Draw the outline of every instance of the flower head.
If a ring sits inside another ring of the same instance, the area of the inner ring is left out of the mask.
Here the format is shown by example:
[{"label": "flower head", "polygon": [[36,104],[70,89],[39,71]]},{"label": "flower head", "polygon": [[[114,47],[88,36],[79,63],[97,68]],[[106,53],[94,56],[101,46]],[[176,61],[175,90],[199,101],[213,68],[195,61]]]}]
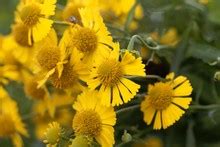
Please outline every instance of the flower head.
[{"label": "flower head", "polygon": [[144,120],[148,125],[152,123],[153,119],[154,120],[154,124],[153,128],[158,130],[162,128],[165,129],[173,124],[180,119],[181,116],[185,113],[184,109],[188,109],[190,103],[192,99],[188,96],[192,93],[192,88],[189,81],[186,77],[182,76],[178,76],[178,77],[174,79],[174,73],[171,73],[165,78],[171,80],[167,82],[160,82],[156,83],[153,85],[149,85],[148,92],[147,96],[146,96],[144,101],[141,104],[141,110],[144,114]]},{"label": "flower head", "polygon": [[67,43],[70,48],[75,48],[80,51],[84,55],[83,60],[87,63],[92,63],[94,59],[95,58],[105,53],[110,51],[109,46],[107,46],[112,44],[112,39],[109,34],[110,34],[107,29],[104,23],[102,18],[99,13],[98,10],[86,7],[87,8],[83,8],[79,9],[79,13],[81,18],[82,25],[78,25],[78,24],[72,26],[65,32],[64,36]]},{"label": "flower head", "polygon": [[59,123],[55,122],[51,122],[53,123],[50,123],[48,128],[47,129],[45,133],[45,138],[44,143],[48,144],[50,146],[57,146],[55,145],[59,142],[61,134],[62,134],[62,129]]},{"label": "flower head", "polygon": [[115,43],[113,47],[115,49],[109,54],[107,54],[101,58],[97,58],[95,62],[94,67],[91,72],[91,75],[87,83],[88,83],[89,88],[94,89],[95,89],[100,86],[99,90],[99,94],[100,92],[103,96],[103,99],[101,99],[101,103],[108,106],[113,105],[113,106],[118,105],[125,103],[126,103],[132,99],[136,94],[137,93],[140,86],[132,81],[127,79],[125,76],[145,76],[144,68],[144,64],[142,64],[141,58],[135,58],[132,54],[127,51],[121,56],[119,54],[119,44]]},{"label": "flower head", "polygon": [[0,138],[6,138],[10,137],[12,140],[14,145],[17,146],[22,146],[23,144],[20,134],[26,136],[27,138],[28,134],[27,131],[25,128],[25,126],[21,119],[21,118],[18,112],[18,108],[16,102],[9,98],[6,93],[3,93],[4,97],[1,97],[0,100]]},{"label": "flower head", "polygon": [[103,106],[100,102],[100,98],[103,96],[96,91],[89,91],[85,90],[82,94],[78,96],[77,100],[74,104],[73,107],[76,111],[76,113],[73,119],[73,124],[72,126],[76,136],[82,135],[87,136],[93,138],[95,138],[100,145],[105,146],[112,146],[114,143],[114,131],[113,126],[115,125],[116,121],[116,115],[114,111],[113,107],[109,107]]},{"label": "flower head", "polygon": [[53,23],[53,21],[47,18],[50,16],[54,15],[55,13],[55,6],[56,0],[45,0],[41,1],[37,0],[32,0],[30,1],[21,1],[17,9],[17,22],[20,23],[21,23],[28,28],[28,44],[31,45],[32,45],[33,42],[37,42],[43,39],[49,32]]}]

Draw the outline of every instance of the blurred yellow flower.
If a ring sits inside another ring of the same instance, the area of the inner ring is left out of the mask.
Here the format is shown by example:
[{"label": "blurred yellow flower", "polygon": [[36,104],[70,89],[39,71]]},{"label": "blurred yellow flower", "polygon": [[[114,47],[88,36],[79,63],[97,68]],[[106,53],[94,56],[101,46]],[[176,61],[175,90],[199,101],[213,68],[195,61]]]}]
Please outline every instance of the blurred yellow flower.
[{"label": "blurred yellow flower", "polygon": [[28,134],[24,124],[22,121],[20,116],[18,112],[18,108],[16,102],[7,96],[0,98],[0,138],[11,138],[15,147],[22,147],[23,145],[22,139],[20,135],[24,135],[24,136],[28,137]]},{"label": "blurred yellow flower", "polygon": [[199,0],[198,2],[204,5],[206,5],[211,1],[209,0]]},{"label": "blurred yellow flower", "polygon": [[67,107],[74,103],[74,98],[65,94],[54,93],[51,95],[48,94],[48,92],[42,100],[39,100],[35,103],[34,108],[34,112],[42,116],[43,116],[47,113],[51,116],[49,117],[54,117],[56,113],[57,110],[61,107]]},{"label": "blurred yellow flower", "polygon": [[159,137],[155,137],[151,136],[152,137],[149,137],[146,139],[140,142],[140,141],[136,143],[133,144],[132,147],[164,147],[164,143],[163,142]]},{"label": "blurred yellow flower", "polygon": [[127,51],[121,56],[119,50],[120,50],[119,43],[115,43],[113,47],[113,52],[112,50],[110,54],[107,54],[101,58],[97,58],[95,64],[93,65],[94,67],[91,72],[90,77],[87,83],[89,88],[93,90],[100,86],[99,91],[99,92],[102,96],[101,102],[103,105],[110,106],[120,105],[129,101],[135,96],[138,91],[140,87],[141,86],[137,84],[126,78],[126,76],[145,76],[145,68],[144,70],[145,65],[142,62],[141,58],[135,58],[132,54]]},{"label": "blurred yellow flower", "polygon": [[101,95],[96,91],[91,91],[85,90],[82,94],[77,97],[77,101],[74,103],[73,107],[76,111],[76,113],[73,119],[73,124],[72,126],[76,136],[83,135],[93,138],[97,139],[96,140],[101,146],[106,147],[113,146],[114,142],[115,144],[114,137],[114,130],[113,126],[115,125],[116,121],[116,115],[112,106],[108,107],[102,105],[100,99],[104,97]]},{"label": "blurred yellow flower", "polygon": [[55,14],[56,0],[41,0],[43,1],[35,0],[26,0],[24,1],[20,1],[20,3],[17,8],[16,19],[17,23],[23,23],[27,28],[28,26],[28,44],[31,45],[32,45],[33,42],[37,42],[43,39],[49,32],[53,23],[53,21],[47,18]]},{"label": "blurred yellow flower", "polygon": [[152,122],[154,118],[154,124],[153,128],[157,130],[161,129],[161,128],[165,129],[173,124],[180,119],[180,117],[186,112],[182,109],[188,109],[192,98],[188,96],[192,93],[192,89],[191,85],[189,81],[186,77],[182,76],[178,76],[178,77],[174,79],[174,73],[169,73],[171,74],[167,75],[166,79],[171,81],[163,82],[159,82],[148,86],[148,93],[144,100],[141,104],[141,110],[144,114],[144,120],[149,126]]},{"label": "blurred yellow flower", "polygon": [[35,124],[35,134],[38,139],[43,141],[45,138],[45,137],[44,133],[48,126],[48,123],[55,121],[59,123],[61,125],[65,127],[71,128],[71,126],[74,112],[70,111],[70,107],[68,107],[64,105],[63,107],[61,106],[56,108],[56,110],[54,115],[52,118],[48,111],[42,114],[44,115],[38,114],[41,113],[38,108],[34,108],[33,113],[37,114],[33,119],[33,120]]}]

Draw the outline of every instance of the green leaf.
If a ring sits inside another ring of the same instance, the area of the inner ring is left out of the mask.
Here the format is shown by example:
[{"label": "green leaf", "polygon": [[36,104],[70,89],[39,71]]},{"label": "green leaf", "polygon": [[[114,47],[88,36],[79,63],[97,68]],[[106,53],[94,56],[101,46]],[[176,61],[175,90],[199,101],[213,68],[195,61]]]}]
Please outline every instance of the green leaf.
[{"label": "green leaf", "polygon": [[202,44],[193,42],[191,42],[189,46],[189,48],[186,54],[187,57],[192,57],[197,59],[201,59],[204,62],[210,64],[217,60],[218,57],[220,57],[220,49],[214,47],[206,44]]},{"label": "green leaf", "polygon": [[220,1],[218,0],[213,0],[211,1],[210,1],[208,6],[209,10],[208,16],[209,20],[215,23],[220,24],[220,11],[219,7],[220,5]]}]

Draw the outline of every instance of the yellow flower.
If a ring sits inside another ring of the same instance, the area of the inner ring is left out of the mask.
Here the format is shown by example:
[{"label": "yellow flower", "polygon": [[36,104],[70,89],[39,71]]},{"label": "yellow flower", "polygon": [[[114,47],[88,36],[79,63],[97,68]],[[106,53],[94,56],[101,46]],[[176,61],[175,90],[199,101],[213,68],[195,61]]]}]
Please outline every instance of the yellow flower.
[{"label": "yellow flower", "polygon": [[18,112],[18,108],[16,102],[14,101],[10,98],[6,96],[2,98],[0,98],[0,138],[6,138],[10,137],[12,139],[14,146],[18,147],[22,147],[23,145],[22,139],[20,135],[28,136],[27,129],[26,131],[25,126],[21,119],[21,118]]},{"label": "yellow flower", "polygon": [[148,125],[152,123],[154,117],[154,124],[153,128],[157,130],[161,129],[161,128],[165,129],[173,124],[180,119],[181,116],[185,113],[184,109],[188,109],[192,98],[188,96],[192,93],[192,88],[189,81],[186,77],[182,76],[178,76],[178,77],[174,79],[174,73],[171,73],[165,78],[171,80],[167,82],[160,82],[156,83],[153,85],[149,85],[148,89],[148,93],[144,100],[141,104],[141,110],[144,114],[144,120],[147,124]]},{"label": "yellow flower", "polygon": [[132,147],[163,147],[164,146],[163,142],[159,137],[155,137],[151,136],[152,137],[149,137],[145,140],[141,141],[143,142],[138,142],[133,145]]},{"label": "yellow flower", "polygon": [[0,63],[10,66],[14,66],[14,73],[15,73],[20,76],[19,77],[17,80],[23,80],[25,79],[25,75],[30,71],[28,71],[32,64],[33,50],[33,47],[29,46],[22,46],[15,41],[13,34],[11,34],[9,35],[4,37],[2,44],[2,49],[0,53]]},{"label": "yellow flower", "polygon": [[101,146],[106,147],[113,146],[114,142],[115,144],[114,137],[114,130],[113,126],[115,125],[116,121],[116,115],[112,106],[108,107],[104,106],[100,103],[100,99],[103,97],[96,91],[91,91],[85,90],[82,94],[78,96],[77,100],[74,104],[73,107],[76,111],[76,113],[73,119],[73,124],[72,126],[76,136],[82,135],[90,137],[97,139],[96,140]]},{"label": "yellow flower", "polygon": [[166,45],[175,46],[179,41],[180,40],[178,34],[177,29],[173,27],[172,27],[168,29],[165,34],[161,37],[159,42],[162,44]]},{"label": "yellow flower", "polygon": [[31,77],[28,78],[27,76],[25,83],[24,81],[24,90],[26,95],[31,98],[37,100],[44,100],[44,99],[46,95],[46,91],[44,87],[37,88],[38,84],[37,81],[38,83],[38,78],[35,76]]},{"label": "yellow flower", "polygon": [[43,142],[47,144],[47,147],[56,147],[58,142],[59,142],[61,134],[62,134],[62,129],[59,123],[55,122],[53,122],[49,124],[49,126],[44,134],[45,134],[45,140]]},{"label": "yellow flower", "polygon": [[34,106],[34,110],[36,113],[41,115],[42,116],[46,114],[48,111],[48,113],[52,118],[55,117],[56,111],[61,107],[67,107],[71,105],[72,103],[73,105],[74,98],[73,98],[70,96],[62,94],[54,93],[53,94],[49,96],[48,92],[43,99],[38,101]]},{"label": "yellow flower", "polygon": [[135,58],[132,54],[127,51],[121,56],[119,56],[119,50],[120,48],[118,43],[115,43],[113,47],[114,49],[111,53],[106,55],[101,58],[97,58],[97,59],[91,72],[90,77],[87,83],[90,89],[94,90],[98,87],[100,87],[99,92],[102,96],[101,103],[104,105],[108,106],[113,105],[111,106],[119,105],[125,103],[129,101],[135,96],[138,91],[140,87],[141,86],[137,84],[126,78],[126,76],[145,76],[145,72],[144,65],[142,62],[141,58]]},{"label": "yellow flower", "polygon": [[35,0],[27,0],[25,1],[21,1],[17,9],[16,21],[19,23],[23,23],[27,28],[28,26],[28,44],[31,45],[32,45],[33,42],[37,42],[43,39],[49,32],[53,23],[53,21],[47,18],[50,16],[54,15],[55,13],[55,8],[56,0],[41,0],[43,1]]},{"label": "yellow flower", "polygon": [[85,7],[89,6],[93,6],[97,5],[97,1],[95,0],[68,0],[68,1],[62,13],[63,20],[71,21],[71,17],[74,17],[76,21],[75,23],[79,22],[81,21],[81,17],[79,11],[79,9]]},{"label": "yellow flower", "polygon": [[[81,85],[80,80],[84,81],[88,74],[88,69],[86,65],[82,63],[81,59],[83,55],[78,50],[74,49],[69,54],[69,49],[67,45],[65,44],[65,40],[63,37],[61,40],[58,47],[57,45],[56,47],[57,41],[55,33],[50,34],[49,35],[46,39],[50,41],[50,42],[44,44],[36,55],[37,63],[41,69],[38,73],[39,75],[43,75],[43,78],[39,80],[39,84],[38,87],[39,87],[43,86],[45,82],[49,79],[53,85],[55,87],[61,89],[73,89],[76,91],[81,91],[82,86]],[[50,38],[55,38],[53,39]]]},{"label": "yellow flower", "polygon": [[112,43],[112,38],[105,25],[102,18],[99,13],[97,9],[87,8],[83,8],[79,9],[80,16],[81,18],[82,26],[78,25],[79,24],[74,25],[67,30],[64,34],[64,39],[67,43],[69,47],[73,49],[75,48],[80,51],[84,55],[83,60],[87,63],[92,63],[94,59],[103,54],[110,51],[109,47]]},{"label": "yellow flower", "polygon": [[[113,24],[117,25],[119,24],[124,26],[125,23],[127,19],[129,12],[134,5],[136,1],[134,0],[113,0],[109,1],[103,0],[98,0],[98,5],[103,17],[104,17],[104,20],[109,22],[113,22]],[[140,20],[142,17],[143,19],[143,9],[141,5],[139,4],[138,4],[135,10],[134,16],[135,20]],[[131,30],[137,29],[138,26],[137,21],[132,21],[129,27]]]},{"label": "yellow flower", "polygon": [[156,137],[150,137],[146,139],[145,143],[145,147],[163,147],[163,145],[164,147],[163,142],[160,138]]},{"label": "yellow flower", "polygon": [[7,83],[11,80],[15,80],[16,81],[20,79],[19,77],[19,73],[17,71],[17,67],[12,65],[2,65],[4,66],[0,66],[0,83],[3,84],[9,84]]},{"label": "yellow flower", "polygon": [[[47,113],[42,114],[44,115],[38,115],[34,117],[35,129],[35,134],[38,139],[43,141],[45,138],[45,137],[44,133],[48,126],[48,122],[49,123],[53,121],[55,121],[57,122],[63,126],[70,128],[71,128],[72,121],[73,117],[73,113],[74,112],[70,111],[69,107],[66,107],[61,109],[61,108],[56,110],[55,113],[54,117],[52,117]],[[37,110],[33,111],[36,112],[36,111]]]}]

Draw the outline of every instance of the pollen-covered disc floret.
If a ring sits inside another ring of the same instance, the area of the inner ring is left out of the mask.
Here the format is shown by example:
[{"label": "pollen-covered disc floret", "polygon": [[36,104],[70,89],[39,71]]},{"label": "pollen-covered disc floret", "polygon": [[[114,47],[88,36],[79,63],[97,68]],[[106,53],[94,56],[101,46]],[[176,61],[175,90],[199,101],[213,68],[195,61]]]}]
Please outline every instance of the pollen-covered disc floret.
[{"label": "pollen-covered disc floret", "polygon": [[123,76],[123,69],[118,61],[110,59],[111,60],[105,60],[107,61],[103,63],[99,66],[98,71],[98,75],[100,78],[100,79],[105,86],[112,86],[118,83]]},{"label": "pollen-covered disc floret", "polygon": [[37,24],[39,20],[41,10],[39,5],[38,5],[34,3],[30,3],[32,4],[27,5],[24,7],[23,8],[20,13],[21,20],[22,20],[24,24],[28,27],[31,27]]},{"label": "pollen-covered disc floret", "polygon": [[94,51],[96,49],[98,42],[98,40],[95,32],[94,31],[94,30],[87,28],[83,27],[79,27],[74,33],[72,37],[72,45],[76,47],[80,51],[85,53]]},{"label": "pollen-covered disc floret", "polygon": [[95,112],[92,110],[88,110],[80,112],[79,112],[75,114],[73,121],[73,128],[76,134],[81,135],[87,135],[92,137],[96,137],[96,136],[100,135],[101,129],[102,128],[101,119],[99,115]]},{"label": "pollen-covered disc floret", "polygon": [[155,109],[160,110],[167,108],[172,102],[173,96],[173,90],[170,84],[168,83],[156,83],[154,86],[148,93],[150,103]]},{"label": "pollen-covered disc floret", "polygon": [[16,131],[15,127],[14,122],[11,117],[10,115],[4,114],[0,114],[0,137],[8,137],[14,133],[16,132]]},{"label": "pollen-covered disc floret", "polygon": [[52,68],[56,67],[57,64],[60,60],[60,52],[59,48],[55,47],[46,47],[48,48],[43,48],[38,52],[37,56],[37,60],[39,64],[43,69],[48,70],[52,69]]},{"label": "pollen-covered disc floret", "polygon": [[45,134],[45,138],[44,143],[46,143],[50,145],[55,145],[59,142],[62,131],[62,129],[59,123],[55,122],[53,122],[49,124],[49,126],[44,134]]},{"label": "pollen-covered disc floret", "polygon": [[78,76],[76,72],[74,70],[73,66],[67,63],[67,64],[64,65],[63,71],[61,76],[59,77],[58,71],[54,71],[56,72],[51,76],[50,80],[51,78],[52,83],[54,86],[54,87],[62,89],[69,88],[75,84],[76,84],[77,80],[78,80]]}]

